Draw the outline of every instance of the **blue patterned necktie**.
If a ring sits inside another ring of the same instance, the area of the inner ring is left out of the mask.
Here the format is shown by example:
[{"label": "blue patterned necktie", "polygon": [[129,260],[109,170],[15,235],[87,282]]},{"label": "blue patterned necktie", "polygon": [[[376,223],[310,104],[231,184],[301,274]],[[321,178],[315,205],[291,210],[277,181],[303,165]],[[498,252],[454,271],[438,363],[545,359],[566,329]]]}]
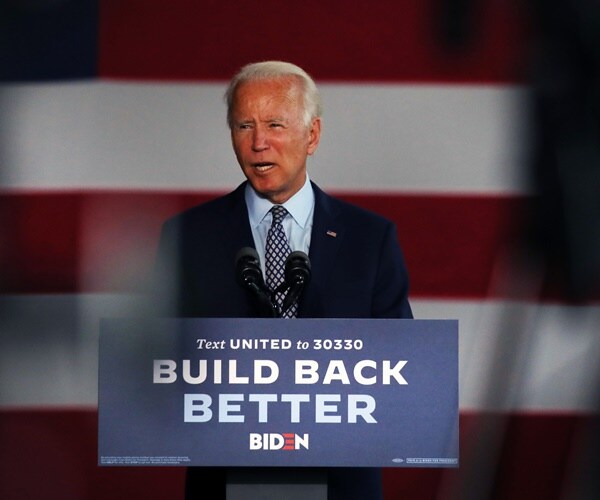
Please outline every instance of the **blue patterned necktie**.
[{"label": "blue patterned necktie", "polygon": [[[281,205],[276,205],[271,208],[272,219],[272,223],[267,235],[265,254],[266,265],[265,269],[266,277],[266,283],[271,291],[276,290],[284,281],[284,271],[286,258],[292,252],[282,226],[282,222],[288,214],[287,210]],[[283,312],[282,317],[287,318],[295,317],[297,312],[297,304],[293,304],[287,311]],[[281,311],[281,308],[286,294],[278,292],[275,296],[276,301]]]}]

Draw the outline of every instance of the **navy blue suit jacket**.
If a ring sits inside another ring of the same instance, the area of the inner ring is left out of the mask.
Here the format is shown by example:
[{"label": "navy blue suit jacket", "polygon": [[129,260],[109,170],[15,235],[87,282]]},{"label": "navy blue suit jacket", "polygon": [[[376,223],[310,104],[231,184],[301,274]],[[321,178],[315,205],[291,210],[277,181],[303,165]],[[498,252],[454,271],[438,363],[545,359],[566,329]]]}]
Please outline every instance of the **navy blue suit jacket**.
[{"label": "navy blue suit jacket", "polygon": [[[408,275],[393,223],[378,215],[329,196],[313,184],[315,195],[315,208],[309,254],[312,276],[299,301],[298,317],[327,318],[411,318],[412,314],[408,299]],[[257,312],[247,292],[238,285],[235,274],[235,258],[241,248],[254,246],[244,195],[244,182],[236,190],[224,196],[179,214],[165,223],[159,248],[157,283],[165,304],[168,300],[172,315],[187,317],[254,317]]]},{"label": "navy blue suit jacket", "polygon": [[[393,223],[378,215],[329,196],[313,184],[315,196],[315,206],[309,254],[312,276],[299,301],[298,316],[314,318],[413,318],[408,299],[408,275]],[[165,222],[160,242],[155,289],[159,289],[164,314],[182,317],[255,317],[257,312],[250,295],[236,282],[234,259],[241,248],[254,246],[244,195],[244,182],[234,192],[184,212]],[[381,470],[372,468],[329,468],[328,473],[328,499],[333,500],[369,500],[382,498]],[[225,498],[226,468],[190,468],[187,476],[186,499]],[[218,493],[207,497],[208,488],[215,488]]]}]

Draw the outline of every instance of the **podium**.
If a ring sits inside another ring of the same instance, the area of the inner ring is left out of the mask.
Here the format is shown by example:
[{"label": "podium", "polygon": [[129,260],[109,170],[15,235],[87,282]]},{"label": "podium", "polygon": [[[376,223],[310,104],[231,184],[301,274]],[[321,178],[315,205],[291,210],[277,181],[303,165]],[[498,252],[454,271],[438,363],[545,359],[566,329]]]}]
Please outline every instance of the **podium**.
[{"label": "podium", "polygon": [[277,470],[270,469],[264,472],[253,470],[236,469],[227,473],[226,500],[327,500],[327,474],[323,471],[319,472],[312,470],[297,469]]},{"label": "podium", "polygon": [[227,500],[327,498],[326,467],[458,467],[458,322],[454,320],[345,319],[239,319],[114,318],[100,320],[98,464],[102,466],[214,466],[228,467]]}]

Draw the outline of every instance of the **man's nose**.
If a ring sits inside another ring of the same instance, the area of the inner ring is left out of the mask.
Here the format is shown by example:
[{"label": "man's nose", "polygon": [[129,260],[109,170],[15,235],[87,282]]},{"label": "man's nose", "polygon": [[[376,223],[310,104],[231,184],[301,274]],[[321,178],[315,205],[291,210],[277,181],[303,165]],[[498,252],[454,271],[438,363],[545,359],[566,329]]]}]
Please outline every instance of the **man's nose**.
[{"label": "man's nose", "polygon": [[260,151],[264,150],[268,148],[268,143],[266,131],[261,127],[256,127],[253,132],[252,143],[252,147],[254,151]]}]

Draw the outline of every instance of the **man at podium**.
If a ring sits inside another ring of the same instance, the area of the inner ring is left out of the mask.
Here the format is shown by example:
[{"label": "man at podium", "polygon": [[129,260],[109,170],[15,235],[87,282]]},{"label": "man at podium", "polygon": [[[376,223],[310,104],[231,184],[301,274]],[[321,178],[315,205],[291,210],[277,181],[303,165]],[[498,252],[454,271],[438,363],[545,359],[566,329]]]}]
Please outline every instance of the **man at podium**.
[{"label": "man at podium", "polygon": [[[302,68],[286,62],[267,61],[246,65],[232,79],[226,92],[227,118],[234,152],[246,180],[230,193],[177,215],[165,223],[161,237],[156,270],[167,315],[184,317],[245,317],[268,316],[276,318],[413,318],[408,299],[408,275],[394,224],[383,217],[328,195],[309,179],[306,160],[317,150],[321,135],[321,101],[315,82]],[[380,470],[368,468],[332,468],[327,470],[328,499],[376,499],[382,497]],[[226,469],[220,468],[192,468],[188,471],[186,498],[225,498]],[[299,284],[290,282],[298,271],[300,276],[309,277]],[[292,254],[300,259],[291,267],[289,258]],[[207,491],[216,491],[220,493],[207,496]]]}]

